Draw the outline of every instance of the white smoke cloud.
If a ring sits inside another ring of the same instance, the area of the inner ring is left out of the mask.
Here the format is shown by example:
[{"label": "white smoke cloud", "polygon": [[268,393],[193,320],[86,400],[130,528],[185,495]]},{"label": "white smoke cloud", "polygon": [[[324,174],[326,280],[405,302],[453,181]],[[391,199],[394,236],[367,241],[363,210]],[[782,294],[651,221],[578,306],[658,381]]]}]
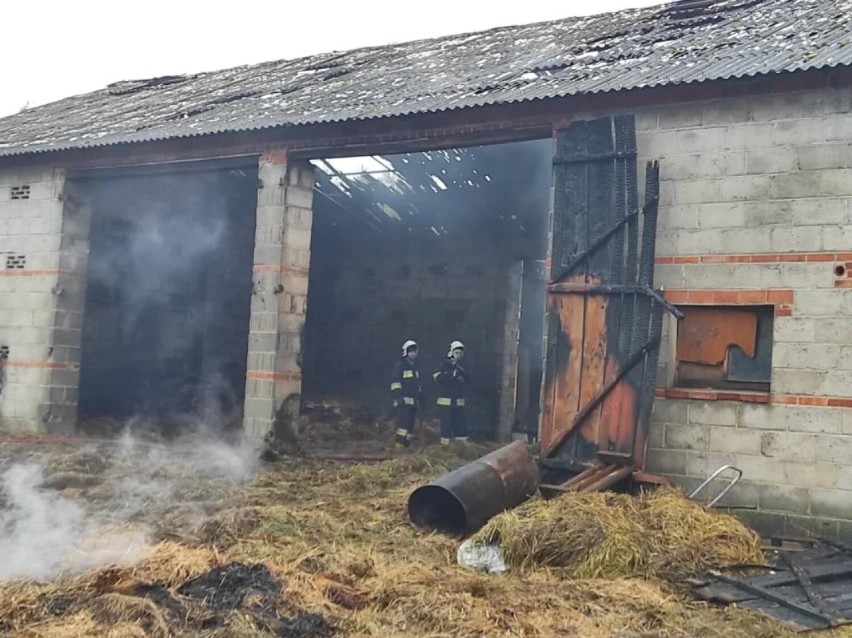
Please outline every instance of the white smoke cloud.
[{"label": "white smoke cloud", "polygon": [[78,541],[84,527],[85,513],[80,506],[58,495],[38,488],[43,479],[42,468],[36,465],[14,465],[2,474],[0,481],[6,500],[6,508],[0,511],[0,578],[21,577],[46,578],[58,569],[64,556]]},{"label": "white smoke cloud", "polygon": [[[204,509],[207,500],[218,500],[227,490],[252,477],[259,467],[259,443],[245,441],[232,445],[218,439],[210,432],[198,426],[194,431],[167,444],[142,442],[128,428],[114,443],[78,452],[103,458],[106,468],[101,485],[97,486],[97,499],[77,502],[43,486],[50,463],[14,463],[0,475],[0,581],[12,578],[48,579],[106,565],[129,565],[141,559],[154,541],[153,526],[161,512],[180,506],[185,526],[200,524],[209,512]],[[206,493],[197,486],[207,480]]]}]

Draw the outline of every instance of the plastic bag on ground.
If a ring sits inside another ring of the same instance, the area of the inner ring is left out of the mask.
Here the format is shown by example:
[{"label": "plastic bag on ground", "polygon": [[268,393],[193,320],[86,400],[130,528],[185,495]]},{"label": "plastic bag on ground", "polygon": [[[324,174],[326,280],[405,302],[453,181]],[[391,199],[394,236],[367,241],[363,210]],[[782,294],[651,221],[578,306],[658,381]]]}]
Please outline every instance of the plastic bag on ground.
[{"label": "plastic bag on ground", "polygon": [[469,567],[492,574],[505,573],[509,569],[504,561],[498,544],[486,544],[473,542],[470,538],[461,544],[457,553],[457,561],[459,565]]}]

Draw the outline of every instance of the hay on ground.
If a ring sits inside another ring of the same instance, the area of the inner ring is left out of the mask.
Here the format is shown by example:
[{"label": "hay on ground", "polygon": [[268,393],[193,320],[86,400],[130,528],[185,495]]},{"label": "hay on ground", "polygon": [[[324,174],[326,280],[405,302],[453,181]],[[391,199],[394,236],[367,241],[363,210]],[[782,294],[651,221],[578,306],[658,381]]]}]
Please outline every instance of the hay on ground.
[{"label": "hay on ground", "polygon": [[147,638],[148,635],[143,627],[137,623],[131,622],[126,622],[115,624],[105,624],[97,619],[88,611],[83,611],[72,615],[55,618],[26,627],[15,633],[16,638]]},{"label": "hay on ground", "polygon": [[59,471],[48,474],[41,483],[41,487],[55,490],[76,489],[89,487],[100,484],[103,480],[102,476],[85,473],[71,470],[72,471]]},{"label": "hay on ground", "polygon": [[111,627],[121,624],[129,624],[143,628],[146,634],[152,638],[166,638],[170,635],[169,626],[165,613],[152,601],[144,597],[124,595],[117,593],[108,593],[97,597],[90,603],[89,608],[93,618],[106,626]]},{"label": "hay on ground", "polygon": [[[403,453],[383,463],[337,464],[308,459],[284,459],[233,494],[225,491],[214,515],[190,534],[156,545],[132,567],[108,567],[48,583],[0,583],[0,634],[35,638],[157,635],[165,626],[173,637],[256,638],[276,636],[468,637],[501,636],[536,638],[565,635],[593,638],[653,636],[663,638],[792,638],[795,634],[746,610],[717,608],[683,597],[665,581],[621,574],[669,574],[685,562],[740,561],[742,549],[719,548],[722,543],[736,547],[744,537],[714,517],[662,492],[639,499],[611,494],[563,497],[550,503],[534,501],[499,517],[489,526],[517,532],[514,564],[524,566],[497,577],[456,565],[457,540],[418,529],[408,521],[405,502],[412,489],[485,452],[473,446],[436,447],[419,454]],[[189,596],[185,585],[200,577],[213,582],[216,568],[238,563],[248,567],[262,563],[278,586],[248,590],[236,609],[212,609],[205,598]],[[710,544],[685,553],[679,551],[689,532],[692,545]],[[658,553],[647,552],[645,536],[662,537],[653,543]],[[576,579],[576,574],[607,574],[612,578]],[[703,535],[683,528],[699,526]],[[661,559],[675,556],[675,566]]]},{"label": "hay on ground", "polygon": [[510,566],[522,569],[541,566],[561,569],[568,576],[575,578],[600,578],[642,576],[669,576],[735,564],[765,564],[758,536],[732,516],[708,510],[673,489],[661,489],[638,498],[627,495],[610,493],[566,494],[549,501],[537,499],[496,517],[473,537],[478,542],[499,543],[504,558]]},{"label": "hay on ground", "polygon": [[170,541],[165,541],[152,548],[143,559],[131,567],[117,570],[119,581],[125,583],[135,581],[161,584],[170,588],[178,585],[207,571],[221,562],[221,558],[215,550],[209,547],[199,548],[194,548]]},{"label": "hay on ground", "polygon": [[708,509],[686,497],[679,489],[661,489],[647,495],[640,500],[642,519],[649,536],[657,546],[649,558],[651,571],[658,574],[692,572],[708,568],[736,565],[762,565],[766,563],[758,535],[733,516],[721,512]]}]

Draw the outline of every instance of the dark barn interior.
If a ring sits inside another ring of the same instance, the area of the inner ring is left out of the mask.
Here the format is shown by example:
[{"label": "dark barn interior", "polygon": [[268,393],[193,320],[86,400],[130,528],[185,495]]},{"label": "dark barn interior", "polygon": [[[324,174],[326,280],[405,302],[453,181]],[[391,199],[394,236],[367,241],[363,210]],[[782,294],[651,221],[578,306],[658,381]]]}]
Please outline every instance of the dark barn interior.
[{"label": "dark barn interior", "polygon": [[[508,435],[512,429],[533,432],[537,429],[544,302],[544,281],[552,149],[546,140],[474,148],[316,161],[307,321],[303,337],[302,376],[304,401],[348,400],[379,410],[388,408],[388,376],[403,341],[411,337],[421,343],[421,367],[428,414],[435,396],[430,377],[453,339],[466,343],[468,367],[475,379],[468,411],[473,435],[485,438]],[[78,180],[79,196],[92,210],[79,401],[81,427],[96,427],[100,420],[143,416],[166,426],[201,417],[206,424],[238,425],[244,400],[258,175],[255,167],[158,173],[132,172]]]},{"label": "dark barn interior", "polygon": [[388,405],[388,378],[403,342],[410,337],[422,345],[419,363],[428,407],[435,398],[430,377],[454,338],[466,344],[466,365],[475,378],[468,410],[473,434],[485,438],[516,429],[535,430],[541,369],[541,338],[544,307],[544,274],[552,151],[549,139],[503,145],[378,157],[317,161],[309,293],[303,364],[303,396],[310,401],[331,397],[360,401],[378,408]]},{"label": "dark barn interior", "polygon": [[148,416],[164,422],[177,415],[203,416],[206,423],[238,426],[244,398],[257,190],[257,167],[152,175],[143,174],[82,180],[78,189],[92,210],[79,401],[81,425],[100,417]]}]

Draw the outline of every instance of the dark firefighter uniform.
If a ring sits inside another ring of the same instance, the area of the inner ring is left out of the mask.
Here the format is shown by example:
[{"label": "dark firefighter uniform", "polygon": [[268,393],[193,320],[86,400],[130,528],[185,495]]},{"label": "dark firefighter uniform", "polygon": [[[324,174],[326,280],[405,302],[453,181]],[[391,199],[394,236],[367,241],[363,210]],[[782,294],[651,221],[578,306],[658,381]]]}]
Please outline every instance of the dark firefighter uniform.
[{"label": "dark firefighter uniform", "polygon": [[442,362],[439,368],[433,375],[437,388],[438,397],[436,401],[441,420],[441,444],[447,444],[453,439],[465,441],[468,435],[465,414],[465,401],[470,378],[469,374],[457,360],[450,356]]},{"label": "dark firefighter uniform", "polygon": [[[397,361],[393,369],[390,386],[396,417],[397,426],[396,433],[396,443],[408,446],[414,429],[417,410],[421,394],[421,386],[419,372],[414,361],[406,355]],[[405,352],[413,347],[416,348],[416,344],[410,345],[408,341],[403,349]]]}]

